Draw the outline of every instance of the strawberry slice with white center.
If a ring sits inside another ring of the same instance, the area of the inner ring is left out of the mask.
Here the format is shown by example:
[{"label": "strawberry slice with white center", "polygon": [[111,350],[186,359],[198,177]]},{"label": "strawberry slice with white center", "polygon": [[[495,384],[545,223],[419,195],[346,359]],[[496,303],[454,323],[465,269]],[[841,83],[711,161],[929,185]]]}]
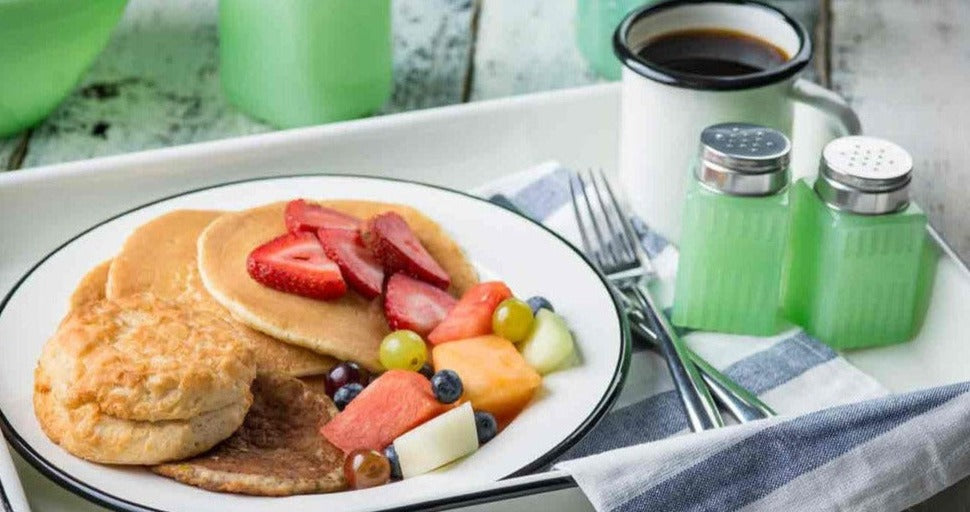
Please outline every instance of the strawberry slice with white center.
[{"label": "strawberry slice with white center", "polygon": [[425,248],[407,223],[400,215],[394,212],[385,212],[369,219],[367,226],[365,240],[377,258],[381,262],[388,273],[402,272],[410,276],[434,285],[442,289],[447,289],[450,284],[450,278],[447,273]]},{"label": "strawberry slice with white center", "polygon": [[311,233],[300,232],[284,234],[254,249],[247,258],[247,269],[250,276],[258,282],[268,287],[284,292],[322,300],[336,299],[344,295],[347,288],[337,264],[328,258],[316,236]]},{"label": "strawberry slice with white center", "polygon": [[345,279],[352,288],[368,299],[373,299],[381,294],[385,274],[382,266],[367,247],[362,243],[358,232],[341,229],[320,229],[317,235],[326,255],[338,265]]},{"label": "strawberry slice with white center", "polygon": [[288,202],[284,212],[284,219],[288,231],[294,233],[303,231],[315,234],[319,229],[340,229],[358,231],[362,223],[360,219],[333,209],[310,203],[302,199],[298,199]]},{"label": "strawberry slice with white center", "polygon": [[423,337],[429,333],[442,321],[456,304],[457,300],[444,291],[426,283],[419,281],[401,273],[396,273],[388,281],[384,301],[385,315],[389,326],[392,330],[407,329],[414,331]]}]

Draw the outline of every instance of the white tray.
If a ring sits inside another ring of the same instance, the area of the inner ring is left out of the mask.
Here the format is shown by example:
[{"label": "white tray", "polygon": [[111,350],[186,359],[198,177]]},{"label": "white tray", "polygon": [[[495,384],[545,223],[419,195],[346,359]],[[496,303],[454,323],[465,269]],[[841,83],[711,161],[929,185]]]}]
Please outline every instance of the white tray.
[{"label": "white tray", "polygon": [[[619,91],[618,84],[602,85],[408,113],[363,120],[84,161],[0,174],[0,292],[4,293],[40,258],[82,229],[143,203],[190,189],[248,177],[323,172],[395,176],[467,190],[543,161],[555,159],[573,168],[615,169]],[[940,262],[930,314],[919,338],[912,343],[851,353],[845,356],[889,388],[901,391],[970,380],[969,351],[961,319],[970,317],[970,272],[948,251]],[[470,510],[524,510],[528,508],[567,511],[592,510],[588,503],[567,477],[555,471],[488,484],[472,484],[421,509],[466,507]],[[33,507],[38,511],[96,509],[57,488],[18,459],[18,466]],[[816,137],[825,137],[824,119],[800,111],[794,137],[798,139],[804,125]],[[631,403],[640,397],[636,379],[631,379],[618,403]],[[636,357],[629,375],[637,375]]]}]

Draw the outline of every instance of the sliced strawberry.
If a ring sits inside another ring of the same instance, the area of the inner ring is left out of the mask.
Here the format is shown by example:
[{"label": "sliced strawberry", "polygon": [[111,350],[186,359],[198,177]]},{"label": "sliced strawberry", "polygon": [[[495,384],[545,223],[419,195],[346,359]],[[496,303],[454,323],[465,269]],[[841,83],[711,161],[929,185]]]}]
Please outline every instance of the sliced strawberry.
[{"label": "sliced strawberry", "polygon": [[423,337],[428,335],[446,316],[455,305],[457,300],[444,291],[426,283],[412,278],[402,273],[396,273],[388,281],[384,301],[384,308],[389,327],[393,330],[402,329],[410,329]]},{"label": "sliced strawberry", "polygon": [[433,344],[437,344],[485,335],[492,333],[492,318],[494,311],[500,302],[513,296],[510,290],[504,283],[497,281],[479,283],[467,291],[445,318],[426,338]]},{"label": "sliced strawberry", "polygon": [[373,299],[381,294],[385,274],[383,268],[367,247],[362,242],[357,231],[353,231],[341,229],[322,229],[317,232],[318,237],[326,255],[338,265],[345,279],[352,288],[368,299]]},{"label": "sliced strawberry", "polygon": [[337,299],[346,292],[346,286],[337,264],[327,258],[316,236],[310,233],[300,232],[284,234],[254,249],[247,258],[247,270],[253,279],[268,287],[284,292],[317,299]]},{"label": "sliced strawberry", "polygon": [[362,226],[360,219],[329,208],[306,202],[302,198],[288,202],[284,212],[284,219],[288,231],[294,233],[302,231],[315,233],[320,229],[342,229],[356,231]]},{"label": "sliced strawberry", "polygon": [[388,273],[401,272],[420,280],[427,282],[446,290],[450,284],[450,278],[447,273],[427,251],[407,223],[398,213],[386,212],[369,219],[365,239]]}]

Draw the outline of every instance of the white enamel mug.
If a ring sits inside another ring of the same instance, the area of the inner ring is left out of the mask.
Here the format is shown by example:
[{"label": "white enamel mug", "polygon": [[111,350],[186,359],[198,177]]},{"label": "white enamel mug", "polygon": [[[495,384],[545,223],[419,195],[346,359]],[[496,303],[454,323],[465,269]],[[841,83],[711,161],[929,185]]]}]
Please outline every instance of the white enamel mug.
[{"label": "white enamel mug", "polygon": [[[797,177],[814,174],[823,144],[836,137],[860,132],[860,121],[843,99],[833,92],[798,77],[812,57],[812,41],[804,27],[778,9],[758,2],[721,0],[675,0],[641,8],[632,12],[621,22],[614,35],[614,51],[623,64],[619,164],[619,176],[634,209],[651,227],[675,242],[679,242],[681,217],[690,164],[697,156],[699,136],[704,128],[712,124],[734,121],[755,123],[782,131],[793,139],[792,176]],[[731,76],[714,76],[691,74],[663,68],[636,55],[648,42],[661,35],[691,29],[726,29],[751,35],[775,45],[791,57],[779,66],[755,73]]]}]

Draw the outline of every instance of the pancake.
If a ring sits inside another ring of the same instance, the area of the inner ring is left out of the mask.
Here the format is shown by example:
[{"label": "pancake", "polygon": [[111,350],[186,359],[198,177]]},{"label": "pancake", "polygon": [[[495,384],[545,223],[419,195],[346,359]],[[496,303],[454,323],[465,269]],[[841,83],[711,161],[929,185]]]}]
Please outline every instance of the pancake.
[{"label": "pancake", "polygon": [[212,298],[203,285],[198,273],[196,242],[203,230],[223,213],[218,211],[180,210],[160,216],[136,229],[126,240],[120,252],[114,259],[107,274],[106,292],[107,298],[116,298],[143,292],[150,292],[161,298],[191,304],[193,308],[210,312],[224,318],[240,331],[240,336],[251,346],[258,372],[280,372],[295,376],[304,376],[324,373],[337,363],[332,358],[315,353],[307,349],[282,342],[248,327],[232,318],[228,311]]},{"label": "pancake", "polygon": [[71,309],[76,308],[88,303],[100,300],[105,298],[105,287],[110,265],[112,260],[108,260],[101,263],[92,269],[84,276],[78,284],[69,301]]},{"label": "pancake", "polygon": [[[253,249],[285,232],[283,212],[286,204],[281,202],[222,216],[210,224],[198,239],[199,269],[206,288],[214,298],[247,325],[275,337],[340,359],[356,361],[371,370],[382,371],[378,356],[378,349],[381,341],[388,332],[380,298],[369,301],[353,291],[341,298],[330,301],[320,301],[282,292],[264,286],[249,277],[245,261]],[[365,219],[383,211],[396,211],[405,219],[425,247],[451,277],[451,294],[458,296],[477,282],[477,274],[459,246],[433,221],[416,210],[406,206],[364,201],[343,200],[320,202],[325,206]]]},{"label": "pancake", "polygon": [[50,377],[51,391],[55,399],[70,409],[91,403],[102,413],[129,420],[156,421],[189,419],[201,414],[248,401],[255,371],[249,346],[239,341],[235,328],[220,318],[206,312],[191,310],[179,304],[160,300],[149,294],[138,294],[117,299],[92,302],[72,310],[43,348],[39,363]]},{"label": "pancake", "polygon": [[207,453],[190,460],[156,466],[152,471],[185,483],[213,491],[265,496],[282,496],[339,491],[347,488],[343,472],[343,453],[319,434],[319,429],[338,412],[328,396],[311,389],[300,380],[279,374],[265,374],[257,377],[252,386],[254,401],[242,425],[237,432]]}]

